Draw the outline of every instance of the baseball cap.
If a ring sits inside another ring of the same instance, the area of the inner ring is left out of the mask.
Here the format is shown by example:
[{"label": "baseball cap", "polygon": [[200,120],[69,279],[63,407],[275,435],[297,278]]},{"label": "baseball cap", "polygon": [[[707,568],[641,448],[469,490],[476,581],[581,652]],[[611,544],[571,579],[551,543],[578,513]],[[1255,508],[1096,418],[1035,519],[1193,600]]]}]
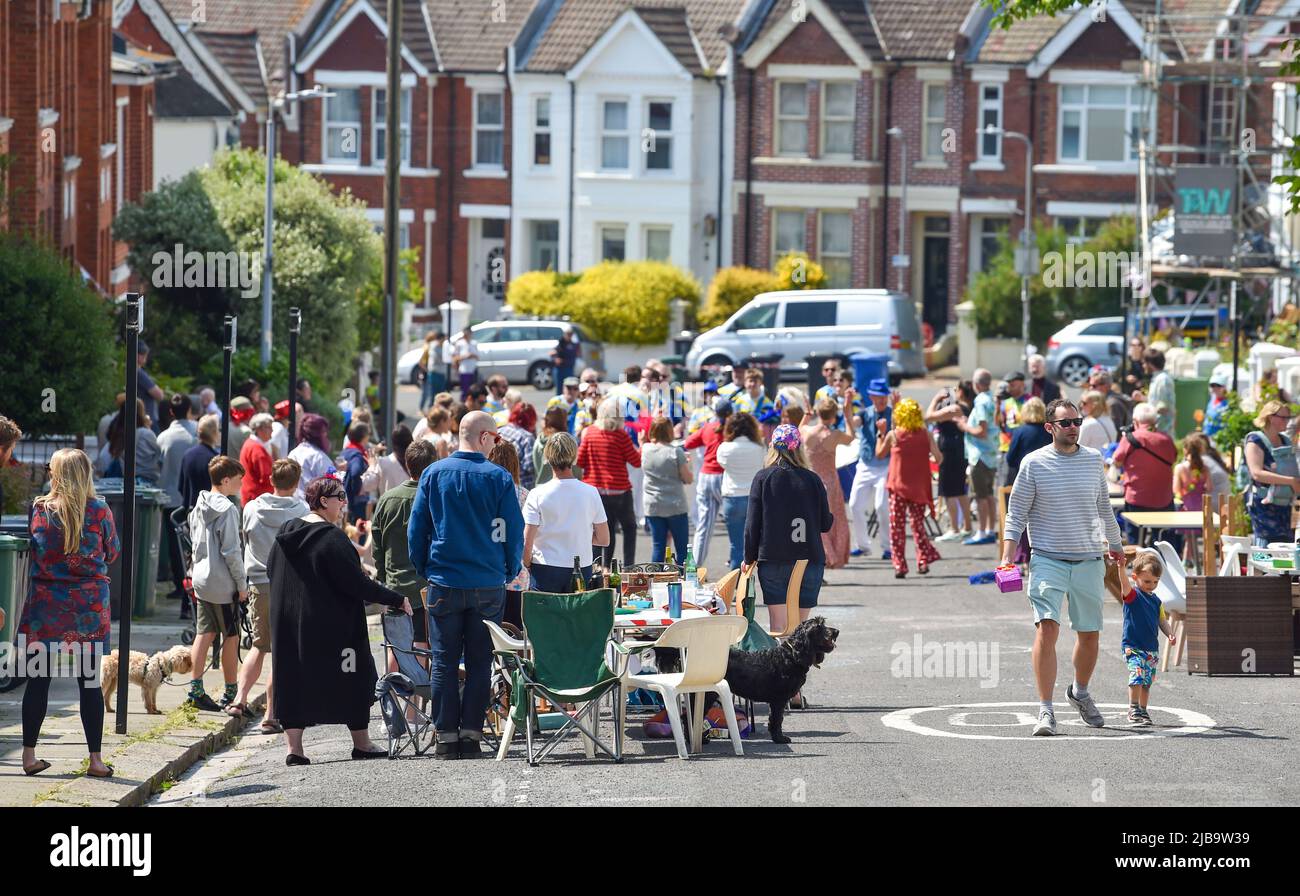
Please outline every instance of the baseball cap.
[{"label": "baseball cap", "polygon": [[733,408],[731,403],[726,397],[717,397],[714,401],[712,406],[714,413],[720,416],[731,415]]},{"label": "baseball cap", "polygon": [[1209,380],[1209,385],[1217,385],[1223,387],[1230,387],[1231,381],[1230,373],[1221,371],[1212,374]]},{"label": "baseball cap", "polygon": [[718,390],[718,385],[714,380],[710,379],[705,382],[703,389],[703,393],[716,393]]},{"label": "baseball cap", "polygon": [[577,377],[569,376],[564,379],[562,385],[567,388],[568,387],[576,388],[580,386],[581,382]]},{"label": "baseball cap", "polygon": [[1015,381],[1020,381],[1022,382],[1026,380],[1026,373],[1019,371],[1013,371],[1004,377],[1005,382],[1009,383]]}]

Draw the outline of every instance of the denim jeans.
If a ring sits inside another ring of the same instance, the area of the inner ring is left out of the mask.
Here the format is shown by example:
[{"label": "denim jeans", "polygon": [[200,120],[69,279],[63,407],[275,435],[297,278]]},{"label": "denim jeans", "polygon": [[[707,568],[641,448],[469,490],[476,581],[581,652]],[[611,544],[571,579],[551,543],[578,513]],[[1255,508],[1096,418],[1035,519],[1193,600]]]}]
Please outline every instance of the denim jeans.
[{"label": "denim jeans", "polygon": [[730,549],[728,570],[739,568],[743,562],[745,525],[748,505],[748,495],[727,497],[723,497],[723,515],[730,542]]},{"label": "denim jeans", "polygon": [[433,368],[427,372],[423,381],[421,398],[419,408],[421,412],[425,411],[432,405],[437,394],[446,390],[447,381],[444,368]]},{"label": "denim jeans", "polygon": [[665,517],[646,516],[646,520],[650,527],[652,540],[652,551],[651,562],[660,563],[664,561],[666,551],[667,539],[671,534],[675,555],[679,563],[684,563],[688,546],[688,517],[686,513]]},{"label": "denim jeans", "polygon": [[[572,567],[565,567],[546,565],[534,562],[529,568],[532,579],[532,590],[553,593],[571,593],[573,571]],[[590,582],[592,575],[592,567],[588,565],[581,570],[584,581]]]},{"label": "denim jeans", "polygon": [[[450,734],[459,731],[481,733],[490,694],[492,641],[484,620],[500,623],[505,605],[505,586],[477,589],[449,588],[430,583],[426,600],[430,645],[433,656],[431,666],[432,698],[435,728],[438,733]],[[466,673],[463,695],[458,691],[458,666],[463,654]]]}]

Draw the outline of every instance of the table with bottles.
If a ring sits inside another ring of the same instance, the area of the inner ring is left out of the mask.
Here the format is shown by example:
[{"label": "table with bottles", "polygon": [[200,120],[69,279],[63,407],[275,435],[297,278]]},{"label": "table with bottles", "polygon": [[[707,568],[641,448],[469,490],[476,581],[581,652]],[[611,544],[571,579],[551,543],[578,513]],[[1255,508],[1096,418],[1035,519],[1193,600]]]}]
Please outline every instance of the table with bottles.
[{"label": "table with bottles", "polygon": [[[676,565],[670,548],[662,564],[654,564],[655,572],[648,574],[623,570],[616,559],[611,561],[610,568],[601,573],[601,585],[614,589],[618,596],[615,620],[615,636],[621,640],[631,636],[639,640],[655,637],[677,620],[708,617],[711,613],[696,606],[702,601],[711,602],[713,589],[698,582],[696,565],[689,549],[684,564]],[[676,569],[680,572],[667,578]]]}]

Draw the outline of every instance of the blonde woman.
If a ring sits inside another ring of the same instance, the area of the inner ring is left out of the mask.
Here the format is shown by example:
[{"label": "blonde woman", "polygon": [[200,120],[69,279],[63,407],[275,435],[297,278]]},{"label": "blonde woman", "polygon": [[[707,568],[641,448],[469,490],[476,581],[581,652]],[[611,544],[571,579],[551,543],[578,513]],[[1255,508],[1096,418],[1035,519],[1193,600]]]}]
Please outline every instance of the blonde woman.
[{"label": "blonde woman", "polygon": [[1080,407],[1084,421],[1079,437],[1079,445],[1104,452],[1107,446],[1118,441],[1118,431],[1107,407],[1105,397],[1099,390],[1088,390],[1082,394]]},{"label": "blonde woman", "polygon": [[933,496],[930,466],[931,458],[937,466],[942,463],[943,456],[933,435],[925,428],[919,404],[914,399],[903,399],[893,410],[893,426],[877,446],[877,457],[889,457],[889,469],[886,483],[889,495],[890,552],[896,578],[904,578],[908,570],[905,552],[907,519],[911,519],[917,550],[918,574],[928,574],[930,565],[941,558],[926,532],[924,518],[927,511],[932,511]]},{"label": "blonde woman", "polygon": [[105,501],[94,493],[91,460],[76,448],[56,451],[50,462],[50,492],[34,500],[31,521],[30,584],[18,631],[26,640],[27,654],[20,658],[20,674],[28,675],[22,710],[23,734],[22,764],[25,775],[36,775],[50,767],[50,762],[36,759],[35,750],[47,709],[49,690],[59,651],[74,652],[76,678],[80,692],[80,712],[89,754],[88,776],[107,778],[114,772],[100,757],[105,701],[98,684],[98,662],[107,650],[110,631],[110,582],[107,568],[118,558],[120,548],[113,518]]}]

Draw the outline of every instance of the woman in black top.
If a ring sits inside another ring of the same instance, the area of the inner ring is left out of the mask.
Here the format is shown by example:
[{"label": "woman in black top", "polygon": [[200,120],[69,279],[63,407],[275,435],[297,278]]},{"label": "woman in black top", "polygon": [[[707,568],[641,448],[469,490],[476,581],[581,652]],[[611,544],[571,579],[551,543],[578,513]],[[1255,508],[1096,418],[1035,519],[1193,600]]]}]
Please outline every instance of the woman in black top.
[{"label": "woman in black top", "polygon": [[833,520],[825,488],[819,476],[810,469],[803,452],[798,427],[783,423],[773,432],[765,467],[756,474],[751,485],[745,527],[743,570],[747,571],[758,563],[758,576],[772,631],[783,631],[786,627],[786,593],[796,560],[808,560],[800,588],[800,621],[806,620],[816,605],[825,569],[825,555],[820,535],[831,530]]},{"label": "woman in black top", "polygon": [[938,537],[937,541],[954,541],[969,536],[970,524],[967,496],[967,465],[963,432],[960,425],[972,410],[975,394],[973,384],[968,380],[960,382],[955,392],[950,389],[941,390],[932,399],[925,415],[925,423],[937,425],[936,439],[943,458],[939,466],[939,480],[938,495],[946,501],[949,521],[949,531]]}]

